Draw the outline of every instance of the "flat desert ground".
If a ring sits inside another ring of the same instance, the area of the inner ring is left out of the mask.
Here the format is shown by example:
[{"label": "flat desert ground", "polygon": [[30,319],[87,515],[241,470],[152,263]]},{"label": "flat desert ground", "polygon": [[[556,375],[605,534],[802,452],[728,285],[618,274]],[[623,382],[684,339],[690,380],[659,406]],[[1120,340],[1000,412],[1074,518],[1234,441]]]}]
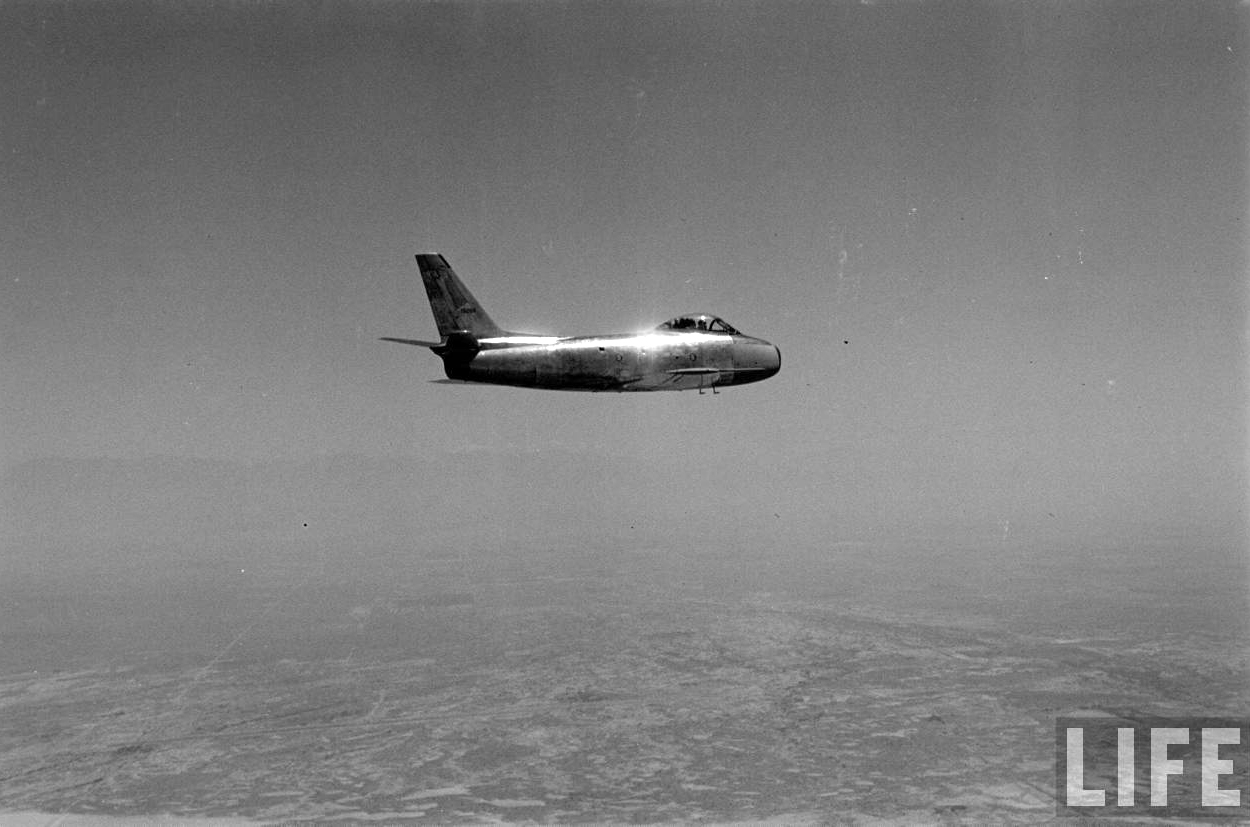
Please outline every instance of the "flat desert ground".
[{"label": "flat desert ground", "polygon": [[11,566],[0,588],[0,795],[6,810],[76,819],[109,817],[253,820],[507,822],[1041,823],[1055,819],[1055,717],[1090,708],[1160,715],[1237,715],[1247,709],[1246,584],[1238,549],[1203,540],[1047,544],[1002,540],[827,541],[779,550],[716,534],[710,525],[705,544],[521,544],[352,546],[349,541],[291,548],[134,548],[58,561],[53,550]]}]

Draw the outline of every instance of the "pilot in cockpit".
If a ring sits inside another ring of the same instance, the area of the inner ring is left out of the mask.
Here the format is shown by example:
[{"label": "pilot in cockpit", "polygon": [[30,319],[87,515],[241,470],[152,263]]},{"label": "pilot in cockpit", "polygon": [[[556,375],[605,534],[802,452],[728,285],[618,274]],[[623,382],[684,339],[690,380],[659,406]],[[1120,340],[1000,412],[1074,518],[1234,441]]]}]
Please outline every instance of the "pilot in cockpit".
[{"label": "pilot in cockpit", "polygon": [[733,335],[739,332],[720,318],[703,314],[699,315],[676,317],[660,325],[658,329],[675,330],[681,330],[696,329],[702,331],[728,334]]}]

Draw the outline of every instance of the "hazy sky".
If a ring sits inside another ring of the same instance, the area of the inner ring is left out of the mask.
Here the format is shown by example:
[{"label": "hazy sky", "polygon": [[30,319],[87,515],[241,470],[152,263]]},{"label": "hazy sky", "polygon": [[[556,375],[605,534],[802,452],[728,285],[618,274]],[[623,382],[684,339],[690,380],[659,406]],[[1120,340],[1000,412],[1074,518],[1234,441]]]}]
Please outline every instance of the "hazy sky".
[{"label": "hazy sky", "polygon": [[[1245,492],[1248,12],[1244,4],[1159,2],[881,2],[395,3],[7,3],[0,6],[0,219],[3,462],[6,468],[37,457],[202,457],[259,462],[344,454],[427,456],[446,451],[592,452],[656,467],[656,484],[689,501],[691,520],[720,528],[767,515],[843,516],[848,534],[877,520],[1024,530],[1059,524],[1080,532],[1237,530]],[[436,385],[442,366],[428,351],[379,342],[377,336],[436,336],[411,254],[442,251],[499,324],[515,330],[572,334],[636,330],[690,309],[712,312],[782,348],[783,371],[773,380],[719,394],[590,395]]]}]

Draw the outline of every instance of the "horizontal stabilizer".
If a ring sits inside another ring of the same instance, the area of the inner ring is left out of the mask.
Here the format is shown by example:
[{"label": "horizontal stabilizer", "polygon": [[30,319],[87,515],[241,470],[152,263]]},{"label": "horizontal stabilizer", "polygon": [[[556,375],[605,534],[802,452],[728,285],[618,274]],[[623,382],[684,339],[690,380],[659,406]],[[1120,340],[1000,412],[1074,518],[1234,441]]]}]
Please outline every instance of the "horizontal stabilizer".
[{"label": "horizontal stabilizer", "polygon": [[431,348],[436,354],[442,356],[449,354],[462,358],[470,358],[480,350],[480,346],[476,338],[470,333],[463,331],[453,331],[444,340],[437,342],[391,337],[381,337],[379,340]]}]

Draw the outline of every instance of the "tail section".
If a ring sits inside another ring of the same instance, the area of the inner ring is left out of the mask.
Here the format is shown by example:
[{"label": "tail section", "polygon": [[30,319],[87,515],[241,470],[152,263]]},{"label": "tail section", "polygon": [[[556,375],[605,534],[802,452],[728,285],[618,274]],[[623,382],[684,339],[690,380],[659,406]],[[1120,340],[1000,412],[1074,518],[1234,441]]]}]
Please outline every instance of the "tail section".
[{"label": "tail section", "polygon": [[504,331],[497,326],[469,291],[461,282],[444,257],[436,253],[426,253],[415,255],[440,336],[445,342],[456,333],[469,333],[471,338],[484,338],[505,335]]}]

